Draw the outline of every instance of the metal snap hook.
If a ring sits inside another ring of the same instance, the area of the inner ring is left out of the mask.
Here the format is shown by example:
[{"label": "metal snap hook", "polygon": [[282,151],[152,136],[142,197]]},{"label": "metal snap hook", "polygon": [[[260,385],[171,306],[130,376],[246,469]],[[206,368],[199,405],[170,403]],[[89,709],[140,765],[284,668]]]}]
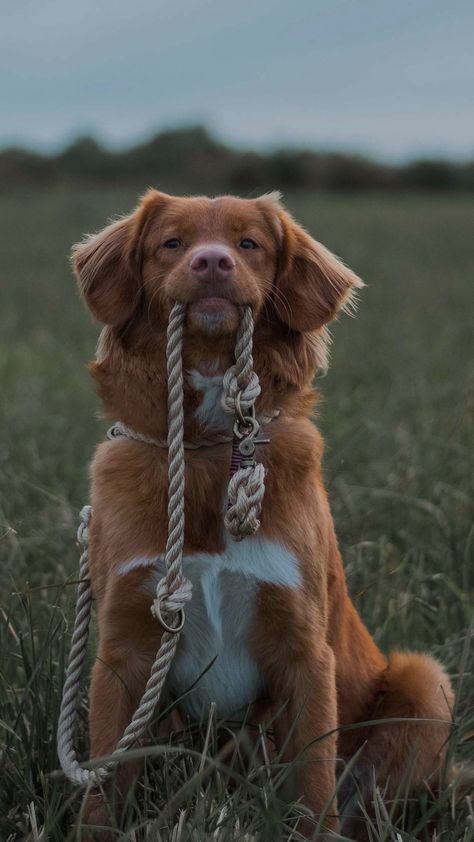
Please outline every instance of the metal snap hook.
[{"label": "metal snap hook", "polygon": [[243,413],[241,405],[241,400],[242,392],[240,389],[235,396],[235,413],[240,424],[246,427],[246,418]]},{"label": "metal snap hook", "polygon": [[243,416],[243,423],[238,418],[235,422],[233,428],[233,432],[238,439],[241,439],[249,437],[253,438],[258,434],[260,427],[259,423],[255,417],[249,416]]}]

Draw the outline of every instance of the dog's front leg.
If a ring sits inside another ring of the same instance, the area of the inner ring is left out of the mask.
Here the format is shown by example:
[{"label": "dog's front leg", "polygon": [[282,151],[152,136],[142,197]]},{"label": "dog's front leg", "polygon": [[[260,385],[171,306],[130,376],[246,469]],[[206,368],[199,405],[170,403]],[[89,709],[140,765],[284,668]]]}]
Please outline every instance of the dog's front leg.
[{"label": "dog's front leg", "polygon": [[[160,641],[160,627],[150,613],[149,603],[140,592],[136,593],[121,582],[112,589],[99,613],[100,641],[96,660],[92,672],[90,699],[90,728],[91,754],[92,758],[105,757],[113,752],[131,719],[143,694]],[[114,822],[128,791],[133,785],[142,768],[139,761],[127,761],[126,756],[104,787],[92,790],[87,799],[83,815],[86,824],[92,826],[108,826]],[[108,835],[89,832],[88,838],[106,839]]]},{"label": "dog's front leg", "polygon": [[338,828],[337,807],[335,792],[336,785],[337,721],[337,710],[334,654],[324,639],[316,633],[317,625],[307,621],[307,612],[298,607],[296,599],[288,597],[282,590],[267,585],[260,595],[260,607],[255,628],[254,645],[264,677],[267,693],[271,703],[271,715],[277,750],[281,753],[283,761],[292,764],[288,778],[291,797],[300,799],[314,813],[314,820],[308,818],[298,829],[311,839],[319,823],[320,830],[334,830]]}]

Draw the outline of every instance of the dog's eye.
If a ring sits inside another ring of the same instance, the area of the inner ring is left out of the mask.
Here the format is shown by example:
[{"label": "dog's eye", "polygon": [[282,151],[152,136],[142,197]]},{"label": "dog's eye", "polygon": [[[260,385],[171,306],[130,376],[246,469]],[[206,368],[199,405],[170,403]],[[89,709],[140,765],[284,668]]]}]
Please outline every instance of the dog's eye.
[{"label": "dog's eye", "polygon": [[167,248],[168,249],[176,249],[183,244],[181,240],[177,238],[171,238],[163,243],[163,247]]},{"label": "dog's eye", "polygon": [[258,248],[258,247],[257,243],[253,240],[249,238],[245,238],[240,241],[240,248],[248,250]]}]

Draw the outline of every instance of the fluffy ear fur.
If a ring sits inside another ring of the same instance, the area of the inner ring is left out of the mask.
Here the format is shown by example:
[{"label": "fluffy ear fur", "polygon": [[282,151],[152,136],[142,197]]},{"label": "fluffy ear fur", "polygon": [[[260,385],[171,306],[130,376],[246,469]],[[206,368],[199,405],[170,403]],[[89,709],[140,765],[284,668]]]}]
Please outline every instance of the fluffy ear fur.
[{"label": "fluffy ear fur", "polygon": [[295,330],[301,332],[314,331],[334,319],[341,308],[349,306],[353,293],[365,284],[326,248],[311,237],[296,223],[286,211],[279,209],[279,219],[282,231],[282,243],[280,260],[275,284],[276,292],[274,303],[279,318]]},{"label": "fluffy ear fur", "polygon": [[74,246],[72,252],[73,264],[81,292],[93,316],[102,323],[113,326],[120,326],[130,319],[140,302],[141,290],[140,242],[143,237],[150,211],[163,204],[169,198],[164,194],[152,190],[145,196],[137,210],[132,214],[111,224],[97,234],[88,236],[84,241]]},{"label": "fluffy ear fur", "polygon": [[136,223],[135,214],[111,224],[99,233],[91,236],[73,247],[72,255],[74,267],[81,293],[94,317],[104,324],[119,326],[125,322],[132,316],[140,298],[140,277],[134,248]]}]

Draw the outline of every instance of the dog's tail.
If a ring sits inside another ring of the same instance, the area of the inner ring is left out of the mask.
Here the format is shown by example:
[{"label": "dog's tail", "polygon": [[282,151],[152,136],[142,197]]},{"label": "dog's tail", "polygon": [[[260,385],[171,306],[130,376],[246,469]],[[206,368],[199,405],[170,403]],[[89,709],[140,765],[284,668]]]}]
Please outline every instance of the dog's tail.
[{"label": "dog's tail", "polygon": [[357,787],[352,786],[349,780],[346,786],[344,807],[342,813],[344,835],[352,839],[366,839],[362,814],[358,812],[358,802],[363,801],[367,812],[372,815],[378,797],[392,804],[399,799],[401,805],[410,794],[428,787],[431,793],[440,793],[456,773],[448,752],[453,724],[454,695],[449,677],[439,662],[427,654],[407,652],[392,652],[380,678],[378,690],[370,716],[370,724],[364,734],[364,745],[353,772]]},{"label": "dog's tail", "polygon": [[450,680],[443,667],[436,659],[429,655],[421,653],[405,652],[392,652],[389,657],[387,667],[382,677],[381,691],[385,698],[383,703],[387,712],[393,708],[398,710],[399,714],[420,718],[431,718],[451,721],[454,698]]},{"label": "dog's tail", "polygon": [[427,654],[407,652],[393,652],[389,657],[387,666],[383,674],[374,712],[373,720],[382,720],[380,725],[374,723],[369,741],[369,751],[382,779],[387,781],[390,793],[395,793],[407,776],[411,779],[411,789],[429,781],[430,788],[437,789],[445,770],[445,762],[452,725],[454,696],[449,677],[439,662]]}]

